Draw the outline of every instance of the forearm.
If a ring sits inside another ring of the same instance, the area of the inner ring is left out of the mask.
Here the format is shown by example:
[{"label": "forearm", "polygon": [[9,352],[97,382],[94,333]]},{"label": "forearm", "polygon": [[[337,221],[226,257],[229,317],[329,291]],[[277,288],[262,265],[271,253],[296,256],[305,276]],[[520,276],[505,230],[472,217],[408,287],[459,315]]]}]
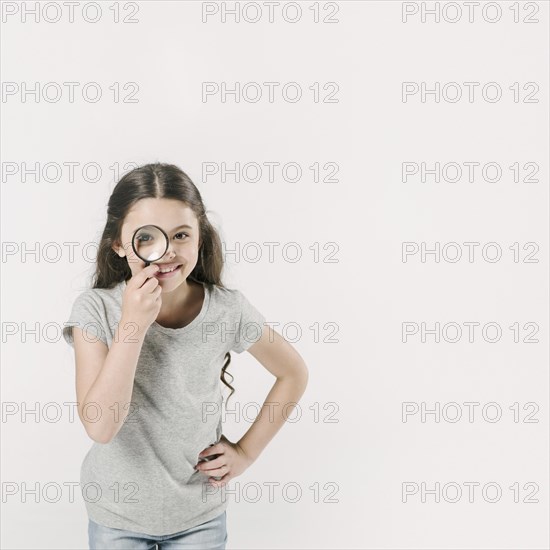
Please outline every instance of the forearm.
[{"label": "forearm", "polygon": [[302,369],[301,374],[278,378],[272,387],[266,398],[258,415],[251,426],[237,443],[243,451],[254,462],[280,429],[296,407],[296,404],[302,396],[307,385],[308,376],[307,369]]}]

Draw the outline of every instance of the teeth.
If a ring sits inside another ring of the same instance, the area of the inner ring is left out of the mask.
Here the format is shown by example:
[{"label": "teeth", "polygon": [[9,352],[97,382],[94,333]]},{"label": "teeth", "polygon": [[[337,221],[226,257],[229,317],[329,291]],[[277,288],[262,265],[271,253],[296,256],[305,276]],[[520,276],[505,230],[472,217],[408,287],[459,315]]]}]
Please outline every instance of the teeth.
[{"label": "teeth", "polygon": [[175,266],[174,268],[166,270],[159,270],[160,273],[167,273],[173,271],[178,267],[180,266]]}]

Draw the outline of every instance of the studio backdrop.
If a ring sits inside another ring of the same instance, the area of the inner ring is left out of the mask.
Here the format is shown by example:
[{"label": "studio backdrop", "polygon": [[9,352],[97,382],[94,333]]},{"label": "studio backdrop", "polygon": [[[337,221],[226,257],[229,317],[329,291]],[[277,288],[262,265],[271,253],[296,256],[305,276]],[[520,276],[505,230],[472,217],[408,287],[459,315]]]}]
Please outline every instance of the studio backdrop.
[{"label": "studio backdrop", "polygon": [[[277,2],[127,1],[75,2],[2,2],[1,77],[2,350],[1,545],[7,549],[71,549],[88,547],[86,499],[129,499],[129,488],[120,484],[104,495],[80,486],[81,463],[93,444],[77,414],[74,352],[62,335],[76,297],[90,289],[110,197],[118,181],[131,170],[150,163],[171,163],[185,172],[200,191],[209,220],[221,237],[224,285],[241,291],[266,320],[301,356],[309,372],[307,388],[282,427],[251,467],[226,485],[228,549],[548,549],[549,423],[548,403],[549,243],[549,2],[482,2],[321,1]],[[236,442],[251,426],[275,379],[250,353],[232,353],[228,370],[235,391],[223,412],[223,434]]]}]

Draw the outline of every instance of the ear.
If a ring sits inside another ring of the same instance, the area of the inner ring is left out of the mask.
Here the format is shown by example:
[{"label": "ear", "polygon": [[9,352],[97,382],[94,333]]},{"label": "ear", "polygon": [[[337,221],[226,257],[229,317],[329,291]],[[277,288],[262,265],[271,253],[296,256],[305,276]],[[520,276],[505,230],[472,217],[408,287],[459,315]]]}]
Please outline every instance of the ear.
[{"label": "ear", "polygon": [[118,256],[122,258],[126,256],[125,250],[124,249],[120,244],[118,241],[115,241],[112,246],[112,249]]}]

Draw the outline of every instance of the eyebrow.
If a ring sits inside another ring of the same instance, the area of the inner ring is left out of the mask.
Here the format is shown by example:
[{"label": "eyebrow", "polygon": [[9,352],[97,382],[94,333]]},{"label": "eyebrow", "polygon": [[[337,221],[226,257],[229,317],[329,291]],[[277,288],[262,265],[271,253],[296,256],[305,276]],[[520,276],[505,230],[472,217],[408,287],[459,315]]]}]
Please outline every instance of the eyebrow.
[{"label": "eyebrow", "polygon": [[[176,231],[176,230],[181,228],[185,228],[193,230],[193,227],[187,224],[183,224],[173,229],[172,231]],[[136,228],[132,231],[134,232],[137,231],[138,228]]]},{"label": "eyebrow", "polygon": [[187,224],[182,224],[184,225],[181,225],[173,229],[172,231],[174,231],[178,229],[183,228],[193,229],[193,227]]}]

